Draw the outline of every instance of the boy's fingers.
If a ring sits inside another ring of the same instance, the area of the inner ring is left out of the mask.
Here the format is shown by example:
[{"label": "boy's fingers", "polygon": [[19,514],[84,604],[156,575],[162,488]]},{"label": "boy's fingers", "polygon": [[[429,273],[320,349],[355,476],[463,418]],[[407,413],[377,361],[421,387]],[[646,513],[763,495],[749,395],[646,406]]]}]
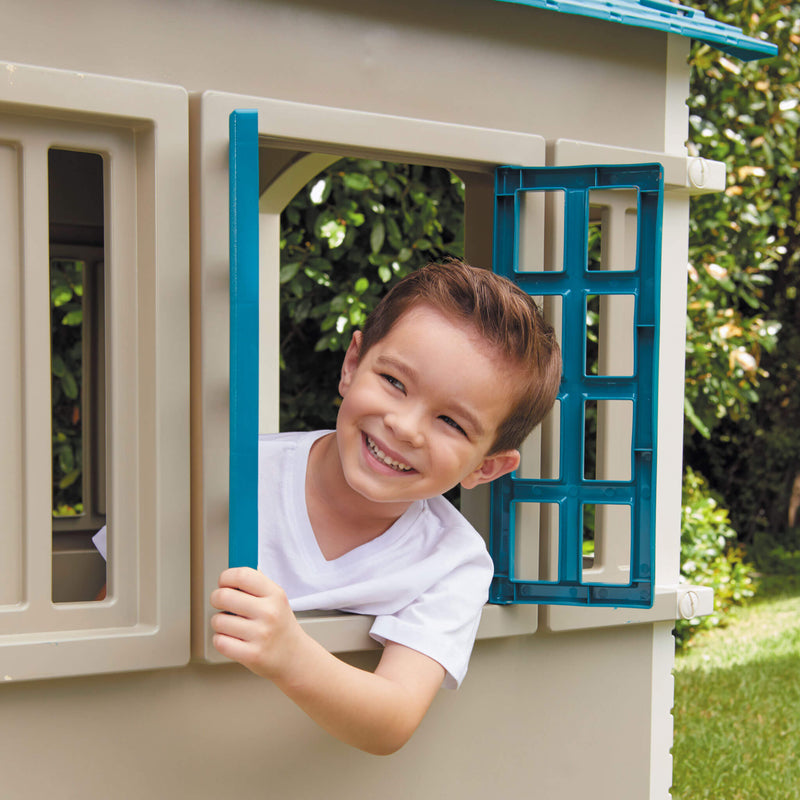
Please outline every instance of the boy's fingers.
[{"label": "boy's fingers", "polygon": [[252,648],[250,644],[240,639],[222,634],[216,633],[212,639],[213,646],[223,656],[241,663],[245,663],[252,658]]},{"label": "boy's fingers", "polygon": [[211,618],[211,626],[215,633],[231,637],[245,641],[248,639],[249,621],[242,617],[231,614],[222,613],[216,614]]},{"label": "boy's fingers", "polygon": [[211,606],[221,611],[227,612],[244,617],[251,618],[257,613],[258,607],[258,598],[252,594],[240,590],[229,587],[224,587],[213,591],[210,597],[210,602]]},{"label": "boy's fingers", "polygon": [[260,574],[248,567],[235,567],[224,570],[219,577],[219,586],[222,588],[226,587],[244,590],[245,585],[251,584],[252,580],[250,577],[250,573]]},{"label": "boy's fingers", "polygon": [[218,585],[222,588],[233,588],[258,597],[267,596],[279,587],[262,573],[247,567],[238,567],[225,570],[220,576]]}]

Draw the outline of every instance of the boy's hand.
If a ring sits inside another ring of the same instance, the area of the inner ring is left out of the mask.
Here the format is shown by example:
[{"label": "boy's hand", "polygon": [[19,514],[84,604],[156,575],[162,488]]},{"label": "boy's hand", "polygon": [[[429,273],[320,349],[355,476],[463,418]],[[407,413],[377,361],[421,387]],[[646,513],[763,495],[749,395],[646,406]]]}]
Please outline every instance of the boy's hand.
[{"label": "boy's hand", "polygon": [[210,596],[211,605],[222,612],[211,617],[211,625],[214,630],[213,645],[223,655],[240,663],[255,673],[272,680],[279,679],[291,669],[296,649],[304,634],[291,609],[285,593],[282,588],[258,571],[245,567],[228,569],[220,575],[219,587]]},{"label": "boy's hand", "polygon": [[397,643],[387,642],[375,673],[365,671],[339,660],[303,631],[290,607],[284,590],[260,572],[247,568],[234,568],[221,573],[219,587],[211,594],[211,605],[223,612],[213,616],[211,623],[215,633],[213,644],[220,653],[240,663],[255,673],[269,679],[322,727],[341,740],[368,752],[382,754],[394,752],[408,740],[425,714],[444,677],[444,668],[429,657]]}]

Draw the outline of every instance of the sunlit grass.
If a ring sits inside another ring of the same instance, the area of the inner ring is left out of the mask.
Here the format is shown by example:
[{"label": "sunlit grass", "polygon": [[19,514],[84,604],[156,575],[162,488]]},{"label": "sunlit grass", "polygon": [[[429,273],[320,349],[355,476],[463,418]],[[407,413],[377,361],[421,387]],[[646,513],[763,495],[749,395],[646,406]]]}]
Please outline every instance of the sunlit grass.
[{"label": "sunlit grass", "polygon": [[718,800],[776,800],[800,798],[800,588],[796,579],[775,586],[766,583],[761,598],[737,612],[727,627],[702,633],[687,653],[677,656],[675,672],[675,726],[673,799],[684,800],[707,798]]}]

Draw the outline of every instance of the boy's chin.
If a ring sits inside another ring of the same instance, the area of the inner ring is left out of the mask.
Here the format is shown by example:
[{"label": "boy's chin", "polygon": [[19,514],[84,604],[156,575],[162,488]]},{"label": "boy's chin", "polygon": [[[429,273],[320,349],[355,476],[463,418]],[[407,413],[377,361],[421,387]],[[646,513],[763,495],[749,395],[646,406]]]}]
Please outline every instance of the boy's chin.
[{"label": "boy's chin", "polygon": [[345,472],[345,480],[351,490],[362,499],[372,503],[405,502],[405,492],[399,491],[400,487],[386,486],[382,485],[384,481],[388,483],[395,479],[391,476],[379,476],[377,481],[373,478],[364,479],[363,475],[356,474],[349,477]]}]

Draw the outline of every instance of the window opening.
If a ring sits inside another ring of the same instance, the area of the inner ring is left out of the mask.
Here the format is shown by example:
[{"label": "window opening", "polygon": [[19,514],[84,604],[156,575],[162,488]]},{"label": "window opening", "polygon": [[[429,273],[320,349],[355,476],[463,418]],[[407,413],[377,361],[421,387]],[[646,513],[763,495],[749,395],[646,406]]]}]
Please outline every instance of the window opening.
[{"label": "window opening", "polygon": [[50,265],[52,394],[53,456],[53,518],[84,516],[83,473],[83,419],[81,404],[83,389],[83,294],[86,263],[81,260],[68,260],[52,259]]},{"label": "window opening", "polygon": [[[259,431],[280,431],[279,373],[280,216],[293,195],[322,170],[342,156],[400,160],[454,169],[464,181],[469,202],[464,211],[469,234],[465,256],[479,264],[491,264],[492,172],[497,163],[543,163],[546,143],[541,137],[427,121],[313,107],[266,98],[252,101],[256,108],[255,145],[260,150],[257,166],[259,174],[260,284],[260,355],[261,367]],[[203,460],[205,480],[198,519],[204,538],[203,585],[211,589],[233,543],[213,536],[231,500],[225,466],[217,464],[212,457]],[[221,238],[212,234],[214,218],[228,211],[227,198],[218,191],[208,191],[211,201],[203,206],[205,218],[200,268],[212,278],[203,292],[204,317],[209,316],[212,332],[217,313],[227,318],[223,295],[213,289],[216,279],[228,277]],[[229,447],[229,437],[215,421],[226,411],[218,402],[218,388],[229,376],[220,338],[211,335],[215,347],[205,348],[200,386],[204,395],[200,419],[210,452],[222,452]],[[204,185],[221,187],[223,175],[218,168],[218,150],[225,142],[221,118],[249,113],[236,110],[237,98],[215,93],[203,98],[200,121],[209,128],[201,154]],[[324,630],[334,631],[332,647],[340,650],[364,646],[363,619],[342,619],[332,626],[323,625],[321,619],[304,623],[331,642]],[[487,492],[477,491],[464,494],[462,506],[477,528],[488,535]],[[482,636],[493,635],[496,623],[507,628],[512,619],[497,608],[485,614]],[[537,614],[531,609],[513,616],[513,628],[529,632],[536,627]],[[207,636],[208,625],[203,625],[202,638],[198,640],[203,656],[212,662],[218,660]],[[232,136],[229,147],[237,147]]]},{"label": "window opening", "polygon": [[340,158],[312,178],[290,201],[281,214],[280,293],[281,356],[280,367],[280,430],[310,430],[334,427],[338,408],[338,385],[341,362],[354,330],[358,330],[384,294],[401,278],[429,262],[464,255],[464,184],[460,178],[443,168],[354,157]]},{"label": "window opening", "polygon": [[[356,157],[338,158],[258,146],[257,113],[239,110],[230,115],[231,267],[231,456],[229,504],[229,563],[254,565],[257,558],[255,537],[247,535],[239,516],[253,514],[256,507],[257,451],[253,451],[258,427],[251,407],[246,413],[250,423],[241,425],[247,396],[259,396],[237,385],[255,371],[246,367],[248,357],[241,349],[249,323],[244,322],[236,293],[259,295],[258,286],[245,288],[244,260],[257,258],[259,244],[242,237],[241,217],[253,206],[251,177],[258,174],[260,192],[305,156],[328,162],[281,210],[280,253],[280,430],[309,430],[334,427],[338,404],[338,385],[341,362],[354,330],[358,329],[379,300],[400,278],[425,264],[449,256],[464,257],[464,182],[445,168]],[[460,489],[456,486],[446,496],[458,506]],[[251,220],[249,228],[258,231],[258,223]]]},{"label": "window opening", "polygon": [[599,346],[600,337],[599,333],[600,321],[600,295],[588,295],[586,298],[586,334],[585,349],[586,375],[597,374],[598,370]]},{"label": "window opening", "polygon": [[53,603],[95,600],[106,582],[106,563],[90,539],[105,523],[105,400],[104,217],[103,160],[101,154],[52,148],[48,152],[50,279],[51,406],[53,551],[52,596]]},{"label": "window opening", "polygon": [[[339,159],[312,178],[287,205],[281,215],[280,294],[281,355],[280,362],[280,430],[290,431],[334,428],[339,404],[338,386],[341,363],[353,332],[359,329],[382,297],[404,276],[430,262],[464,255],[464,182],[445,168],[353,157]],[[444,495],[458,507],[461,487],[454,487]]]},{"label": "window opening", "polygon": [[582,549],[583,559],[584,579],[586,575],[586,570],[594,565],[596,550],[595,519],[595,504],[585,504],[581,507],[583,511],[582,518],[583,542]]}]

